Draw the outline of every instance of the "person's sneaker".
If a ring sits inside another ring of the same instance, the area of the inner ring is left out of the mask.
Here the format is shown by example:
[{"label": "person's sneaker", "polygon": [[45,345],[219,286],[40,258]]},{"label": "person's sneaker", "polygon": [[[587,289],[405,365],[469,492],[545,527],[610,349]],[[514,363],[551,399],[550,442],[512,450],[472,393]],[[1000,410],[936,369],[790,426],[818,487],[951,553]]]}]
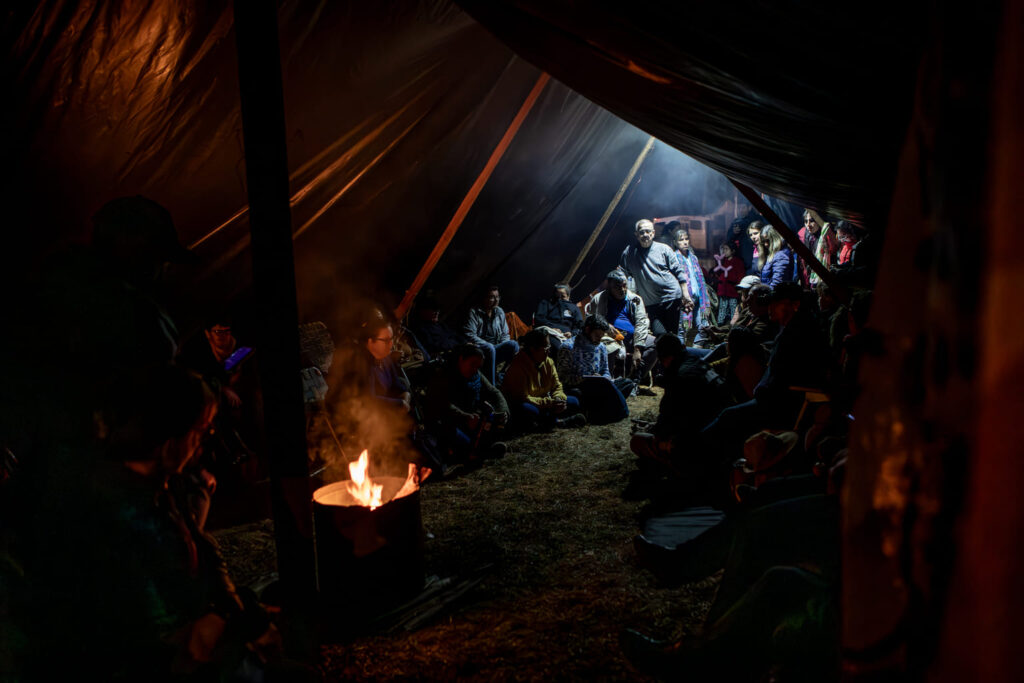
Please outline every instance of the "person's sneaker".
[{"label": "person's sneaker", "polygon": [[557,426],[563,428],[576,428],[585,426],[587,424],[587,420],[583,414],[578,413],[566,418],[561,418],[556,421]]},{"label": "person's sneaker", "polygon": [[509,452],[509,448],[507,444],[503,442],[495,442],[486,450],[486,457],[491,458],[501,458]]}]

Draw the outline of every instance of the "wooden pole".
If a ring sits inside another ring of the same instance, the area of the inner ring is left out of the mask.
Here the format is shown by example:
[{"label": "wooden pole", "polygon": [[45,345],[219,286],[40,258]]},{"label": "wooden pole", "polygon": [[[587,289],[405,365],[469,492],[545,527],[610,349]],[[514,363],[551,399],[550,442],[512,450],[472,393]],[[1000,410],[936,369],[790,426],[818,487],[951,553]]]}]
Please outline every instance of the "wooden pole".
[{"label": "wooden pole", "polygon": [[635,161],[623,182],[611,201],[603,215],[582,248],[577,258],[562,281],[568,284],[574,276],[602,230],[621,200],[626,190],[633,180],[642,164],[653,148],[655,140],[655,136],[650,136],[647,142]]},{"label": "wooden pole", "polygon": [[300,349],[290,209],[285,119],[275,0],[235,0],[234,23],[238,55],[239,82],[251,234],[254,291],[261,306],[256,335],[270,469],[271,488],[278,567],[284,596],[289,599],[305,599],[315,588],[313,543],[309,530],[312,514],[309,490],[304,411],[300,373]]},{"label": "wooden pole", "polygon": [[849,293],[846,287],[837,281],[833,273],[825,267],[799,238],[798,234],[785,224],[763,199],[760,195],[751,188],[731,178],[729,180],[772,226],[783,238],[800,258],[804,259],[810,267],[833,292],[836,297],[845,304],[849,299]]},{"label": "wooden pole", "polygon": [[478,197],[484,186],[551,77],[546,73],[541,73],[534,86],[478,176],[461,203],[437,243],[395,311],[396,318],[401,320],[410,309],[413,301],[428,278]]}]

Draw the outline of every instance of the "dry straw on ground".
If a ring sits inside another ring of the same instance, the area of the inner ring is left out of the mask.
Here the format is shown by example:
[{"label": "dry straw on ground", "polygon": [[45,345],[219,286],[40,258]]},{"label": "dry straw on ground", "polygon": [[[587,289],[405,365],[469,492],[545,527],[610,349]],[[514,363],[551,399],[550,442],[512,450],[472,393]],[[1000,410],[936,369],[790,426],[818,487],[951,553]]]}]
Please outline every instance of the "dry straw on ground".
[{"label": "dry straw on ground", "polygon": [[[624,501],[622,494],[635,463],[628,449],[630,422],[616,424],[526,436],[511,442],[511,454],[447,481],[427,483],[421,494],[424,526],[431,535],[426,544],[428,573],[444,577],[463,577],[485,569],[484,579],[432,622],[414,632],[367,637],[322,648],[322,666],[329,679],[362,680],[636,680],[644,678],[631,669],[618,648],[618,637],[623,628],[636,627],[662,637],[697,631],[715,591],[715,579],[671,589],[661,588],[648,572],[636,566],[632,542],[643,501]],[[269,521],[218,533],[240,584],[273,570],[273,546]],[[640,397],[630,400],[633,417],[653,420],[659,397]]]}]

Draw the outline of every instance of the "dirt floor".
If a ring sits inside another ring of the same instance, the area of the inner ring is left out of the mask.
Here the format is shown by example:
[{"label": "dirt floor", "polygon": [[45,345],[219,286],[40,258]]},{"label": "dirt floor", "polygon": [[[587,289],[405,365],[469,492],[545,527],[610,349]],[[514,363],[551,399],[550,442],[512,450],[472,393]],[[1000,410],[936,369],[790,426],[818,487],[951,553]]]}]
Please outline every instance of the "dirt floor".
[{"label": "dirt floor", "polygon": [[[422,680],[644,680],[622,657],[617,640],[622,629],[634,626],[661,638],[696,632],[715,592],[715,578],[673,589],[660,588],[651,574],[636,565],[632,542],[646,501],[623,498],[635,461],[628,449],[630,420],[615,424],[526,436],[510,441],[510,454],[446,481],[428,482],[421,491],[428,574],[459,579],[482,574],[482,580],[423,627],[321,647],[322,667],[329,680],[417,679]],[[252,582],[274,570],[272,525],[268,520],[217,532],[239,584]],[[660,395],[630,399],[632,418],[654,419]]]}]

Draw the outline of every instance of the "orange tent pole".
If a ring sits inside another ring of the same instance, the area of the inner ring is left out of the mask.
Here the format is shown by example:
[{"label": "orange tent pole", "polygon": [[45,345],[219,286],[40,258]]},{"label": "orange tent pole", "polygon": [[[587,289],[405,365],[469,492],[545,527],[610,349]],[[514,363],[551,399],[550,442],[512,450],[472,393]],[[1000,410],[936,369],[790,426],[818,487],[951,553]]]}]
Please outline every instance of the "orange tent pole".
[{"label": "orange tent pole", "polygon": [[408,313],[413,301],[417,295],[448,246],[494,170],[551,77],[546,73],[541,73],[537,81],[482,170],[462,201],[440,238],[395,311],[396,318],[400,320]]}]

